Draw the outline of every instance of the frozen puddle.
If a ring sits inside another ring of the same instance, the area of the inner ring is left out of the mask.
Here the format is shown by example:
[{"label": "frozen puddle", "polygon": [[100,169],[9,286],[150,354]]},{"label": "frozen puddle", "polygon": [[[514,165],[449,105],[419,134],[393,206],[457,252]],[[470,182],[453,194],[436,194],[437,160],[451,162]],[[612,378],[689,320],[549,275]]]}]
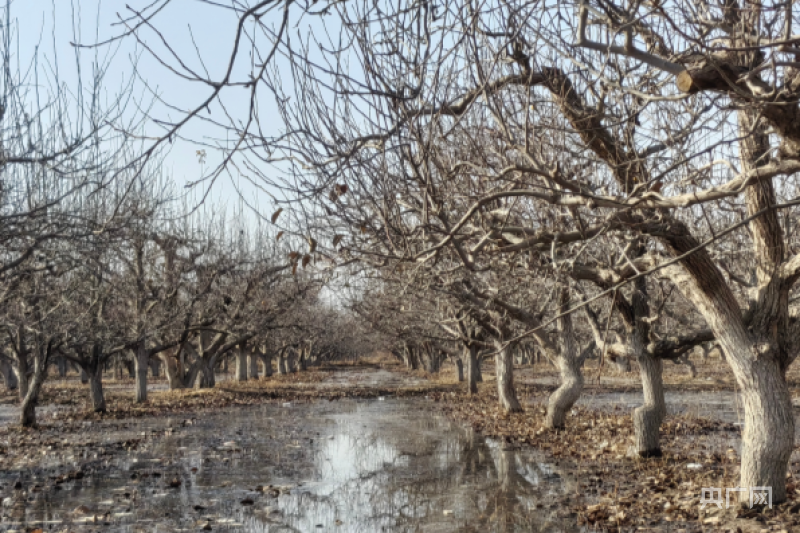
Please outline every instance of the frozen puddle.
[{"label": "frozen puddle", "polygon": [[[544,463],[535,451],[509,451],[440,415],[423,399],[387,399],[383,401],[345,401],[263,406],[200,417],[188,426],[179,417],[134,421],[130,430],[162,436],[145,440],[135,451],[119,452],[84,468],[85,476],[56,483],[52,471],[0,473],[3,502],[1,531],[39,527],[47,531],[173,532],[178,531],[310,532],[451,531],[577,531],[574,519],[561,522],[553,515],[554,503],[570,488],[556,466]],[[22,489],[13,489],[19,479]]]}]

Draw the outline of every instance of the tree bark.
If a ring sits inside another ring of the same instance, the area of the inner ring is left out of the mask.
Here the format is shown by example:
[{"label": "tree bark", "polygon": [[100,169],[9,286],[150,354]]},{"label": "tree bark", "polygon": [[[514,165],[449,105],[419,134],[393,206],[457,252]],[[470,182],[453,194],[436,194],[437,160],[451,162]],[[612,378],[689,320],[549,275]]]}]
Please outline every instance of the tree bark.
[{"label": "tree bark", "polygon": [[663,362],[644,353],[636,359],[639,363],[644,399],[643,405],[636,408],[633,415],[636,451],[640,457],[660,457],[662,453],[660,447],[660,426],[666,414],[662,375],[663,369]]},{"label": "tree bark", "polygon": [[67,360],[62,356],[56,357],[56,364],[58,372],[60,378],[65,378],[67,374]]},{"label": "tree bark", "polygon": [[11,365],[7,360],[0,358],[0,375],[2,375],[7,390],[11,391],[17,389],[18,385],[17,377]]},{"label": "tree bark", "polygon": [[151,358],[149,363],[151,370],[151,377],[156,378],[160,377],[160,360],[157,358]]},{"label": "tree bark", "polygon": [[787,468],[794,444],[794,430],[795,424],[790,391],[784,373],[774,361],[766,360],[754,360],[750,370],[750,378],[742,388],[745,419],[742,444],[740,487],[772,487],[773,503],[786,501],[786,492],[785,488]]},{"label": "tree bark", "polygon": [[40,354],[35,357],[33,378],[31,381],[26,395],[22,401],[21,408],[20,423],[22,427],[34,427],[36,424],[36,408],[38,401],[41,388],[47,376],[48,356]]},{"label": "tree bark", "polygon": [[469,394],[476,394],[478,390],[477,384],[479,380],[480,369],[479,366],[478,347],[473,345],[468,348],[468,353],[467,362],[468,360],[467,370],[468,390]]},{"label": "tree bark", "polygon": [[105,413],[107,409],[102,383],[102,368],[98,366],[94,372],[88,372],[89,376],[89,381],[90,395],[92,403],[93,411],[99,413]]},{"label": "tree bark", "polygon": [[198,371],[194,383],[194,388],[197,389],[213,388],[215,385],[215,374],[214,369],[216,358],[212,358],[211,360],[207,360],[204,358],[200,358],[197,362]]},{"label": "tree bark", "polygon": [[248,354],[249,366],[249,378],[252,380],[259,380],[259,367],[258,363],[259,359],[259,353],[254,349]]},{"label": "tree bark", "polygon": [[[561,346],[555,358],[555,364],[559,368],[561,384],[551,395],[548,404],[545,425],[549,428],[564,428],[567,414],[580,397],[584,386],[584,380],[581,369],[583,362],[583,354],[578,354],[571,314],[566,314],[558,319],[558,326]],[[569,308],[569,293],[567,288],[562,290],[560,301],[560,312],[564,314]]]},{"label": "tree bark", "polygon": [[273,357],[271,352],[265,351],[264,356],[265,377],[272,377],[273,373]]},{"label": "tree bark", "polygon": [[29,391],[30,381],[28,372],[29,368],[29,364],[27,356],[16,357],[14,368],[18,383],[18,392],[20,401],[23,401],[26,397]]},{"label": "tree bark", "polygon": [[137,346],[134,355],[135,381],[135,403],[143,403],[147,401],[147,387],[149,363],[150,355],[143,340]]},{"label": "tree bark", "polygon": [[185,388],[184,377],[184,369],[178,358],[168,353],[172,350],[167,350],[158,355],[161,357],[168,383],[169,390],[176,390]]},{"label": "tree bark", "polygon": [[237,348],[236,355],[236,382],[242,382],[247,381],[248,377],[247,354],[244,348],[240,346]]},{"label": "tree bark", "polygon": [[464,380],[464,366],[462,361],[459,357],[459,359],[456,359],[456,366],[457,372],[458,382],[463,382]]},{"label": "tree bark", "polygon": [[557,361],[557,365],[559,369],[561,384],[549,397],[546,418],[546,427],[551,428],[564,428],[567,414],[571,409],[580,397],[584,387],[584,380],[581,369],[581,365],[577,358],[559,357]]},{"label": "tree bark", "polygon": [[278,360],[277,369],[279,375],[283,375],[287,374],[285,351],[281,351],[278,356]]},{"label": "tree bark", "polygon": [[514,390],[513,377],[513,357],[512,352],[499,341],[495,341],[495,346],[498,351],[495,357],[498,393],[499,400],[502,408],[506,413],[522,412],[523,410]]}]

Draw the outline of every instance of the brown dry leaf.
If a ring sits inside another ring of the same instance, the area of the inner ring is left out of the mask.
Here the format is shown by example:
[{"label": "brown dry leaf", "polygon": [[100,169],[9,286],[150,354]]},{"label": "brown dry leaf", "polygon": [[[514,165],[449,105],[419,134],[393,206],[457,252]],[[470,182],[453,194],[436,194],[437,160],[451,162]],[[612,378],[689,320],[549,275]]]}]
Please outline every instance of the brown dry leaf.
[{"label": "brown dry leaf", "polygon": [[276,236],[276,241],[281,239],[280,238],[284,235],[284,231],[280,231]]},{"label": "brown dry leaf", "polygon": [[288,254],[290,261],[295,262],[297,261],[300,256],[299,252],[293,251]]},{"label": "brown dry leaf", "polygon": [[336,246],[342,241],[343,237],[344,236],[339,235],[335,235],[333,239],[333,246]]},{"label": "brown dry leaf", "polygon": [[316,249],[317,245],[317,241],[311,237],[307,237],[307,241],[309,245],[309,253],[314,253]]},{"label": "brown dry leaf", "polygon": [[311,256],[309,255],[305,255],[302,260],[302,265],[304,270],[311,260]]},{"label": "brown dry leaf", "polygon": [[282,212],[284,208],[280,208],[274,212],[271,218],[271,222],[274,224],[275,223]]},{"label": "brown dry leaf", "polygon": [[335,192],[337,196],[341,196],[345,194],[348,190],[348,186],[345,184],[336,184],[334,188]]},{"label": "brown dry leaf", "polygon": [[367,229],[366,231],[366,226],[362,224],[360,227],[361,234],[362,233],[366,233]]}]

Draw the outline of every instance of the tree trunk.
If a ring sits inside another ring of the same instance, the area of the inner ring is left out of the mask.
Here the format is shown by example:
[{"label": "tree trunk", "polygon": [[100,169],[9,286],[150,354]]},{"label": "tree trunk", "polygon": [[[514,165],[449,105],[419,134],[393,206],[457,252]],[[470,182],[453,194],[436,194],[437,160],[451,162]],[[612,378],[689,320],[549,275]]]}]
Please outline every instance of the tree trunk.
[{"label": "tree trunk", "polygon": [[144,340],[138,344],[134,357],[135,377],[135,403],[143,403],[147,401],[147,387],[149,363],[150,355],[147,349]]},{"label": "tree trunk", "polygon": [[197,362],[198,368],[198,372],[195,379],[194,385],[195,389],[213,388],[215,385],[215,375],[214,368],[216,359],[207,360],[204,358],[200,358]]},{"label": "tree trunk", "polygon": [[56,358],[56,364],[58,372],[60,378],[65,378],[67,374],[67,363],[66,359],[62,356]]},{"label": "tree trunk", "polygon": [[0,375],[2,375],[3,380],[8,391],[11,391],[17,389],[18,383],[17,377],[11,365],[7,360],[0,358]]},{"label": "tree trunk", "polygon": [[464,380],[464,366],[462,361],[460,358],[456,360],[456,366],[457,370],[458,382],[463,382]]},{"label": "tree trunk", "polygon": [[184,378],[184,371],[179,359],[169,354],[170,350],[162,352],[159,356],[161,357],[168,383],[169,390],[177,390],[185,387]]},{"label": "tree trunk", "polygon": [[[546,418],[546,428],[564,428],[567,414],[579,398],[584,386],[584,379],[582,374],[583,354],[578,354],[571,314],[564,314],[558,321],[559,338],[561,346],[554,358],[560,373],[561,384],[551,395],[548,402]],[[561,291],[559,311],[563,314],[567,312],[570,306],[569,290],[565,288]]]},{"label": "tree trunk", "polygon": [[152,378],[156,378],[160,377],[160,360],[157,358],[151,358],[150,363],[151,373]]},{"label": "tree trunk", "polygon": [[102,368],[98,365],[94,372],[88,372],[89,376],[89,381],[90,395],[94,412],[105,413],[107,409],[102,383]]},{"label": "tree trunk", "polygon": [[271,352],[266,352],[263,357],[264,357],[265,377],[272,377],[273,373],[273,360],[272,362],[273,357]]},{"label": "tree trunk", "polygon": [[523,410],[518,400],[514,389],[513,378],[513,356],[511,351],[499,341],[495,341],[495,347],[498,351],[495,357],[498,395],[501,406],[506,413],[522,412]]},{"label": "tree trunk", "polygon": [[773,502],[778,503],[787,500],[785,487],[787,467],[794,444],[794,431],[795,423],[790,392],[784,373],[775,361],[767,359],[754,359],[749,373],[750,378],[742,387],[745,420],[742,443],[740,487],[772,487]]},{"label": "tree trunk", "polygon": [[282,351],[278,356],[278,374],[280,375],[284,375],[287,373],[285,352]]},{"label": "tree trunk", "polygon": [[468,348],[467,366],[468,394],[476,394],[478,390],[477,384],[479,380],[480,369],[479,366],[480,364],[478,356],[478,348],[473,345]]},{"label": "tree trunk", "polygon": [[557,365],[559,369],[561,384],[549,397],[546,419],[546,428],[564,428],[567,414],[580,397],[584,386],[584,380],[581,369],[581,363],[577,357],[568,357],[562,356],[557,359]]},{"label": "tree trunk", "polygon": [[255,349],[250,352],[248,357],[249,363],[249,378],[252,380],[259,380],[259,367],[258,363],[259,359],[259,354]]},{"label": "tree trunk", "polygon": [[18,392],[20,401],[23,401],[27,396],[29,389],[30,381],[28,372],[29,368],[29,363],[26,355],[21,357],[17,357],[15,362],[14,369],[18,383]]},{"label": "tree trunk", "polygon": [[300,371],[306,371],[307,369],[306,356],[306,351],[303,349],[301,349],[298,354],[297,361],[297,369]]},{"label": "tree trunk", "polygon": [[247,354],[243,347],[238,347],[236,353],[236,382],[245,382],[248,378]]},{"label": "tree trunk", "polygon": [[45,355],[38,354],[34,362],[34,371],[32,379],[26,395],[21,404],[21,410],[20,423],[22,427],[34,427],[36,424],[36,405],[37,407],[40,392],[47,375],[48,357]]},{"label": "tree trunk", "polygon": [[660,457],[662,453],[660,447],[660,426],[666,414],[662,375],[663,369],[663,362],[646,354],[643,354],[637,358],[640,368],[644,398],[644,404],[634,410],[633,416],[636,452],[642,457]]}]

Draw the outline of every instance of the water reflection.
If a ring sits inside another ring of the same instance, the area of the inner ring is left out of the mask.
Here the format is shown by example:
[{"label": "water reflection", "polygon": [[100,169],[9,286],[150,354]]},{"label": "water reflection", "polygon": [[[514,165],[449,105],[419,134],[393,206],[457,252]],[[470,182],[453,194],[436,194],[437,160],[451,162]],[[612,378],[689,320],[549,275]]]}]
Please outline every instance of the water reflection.
[{"label": "water reflection", "polygon": [[[58,532],[66,523],[71,531],[160,531],[197,530],[263,532],[294,531],[376,532],[515,531],[576,531],[574,520],[558,521],[553,514],[554,503],[569,489],[557,467],[543,463],[534,451],[512,451],[434,413],[425,399],[379,401],[346,401],[281,407],[267,406],[207,416],[189,425],[179,419],[157,419],[134,423],[104,439],[127,438],[126,432],[152,435],[134,450],[97,458],[83,477],[55,484],[52,478],[73,465],[65,455],[61,464],[51,462],[48,469],[31,473],[7,472],[0,474],[5,500],[0,532],[22,526],[51,526]],[[24,490],[13,490],[13,483],[22,474]]]}]

